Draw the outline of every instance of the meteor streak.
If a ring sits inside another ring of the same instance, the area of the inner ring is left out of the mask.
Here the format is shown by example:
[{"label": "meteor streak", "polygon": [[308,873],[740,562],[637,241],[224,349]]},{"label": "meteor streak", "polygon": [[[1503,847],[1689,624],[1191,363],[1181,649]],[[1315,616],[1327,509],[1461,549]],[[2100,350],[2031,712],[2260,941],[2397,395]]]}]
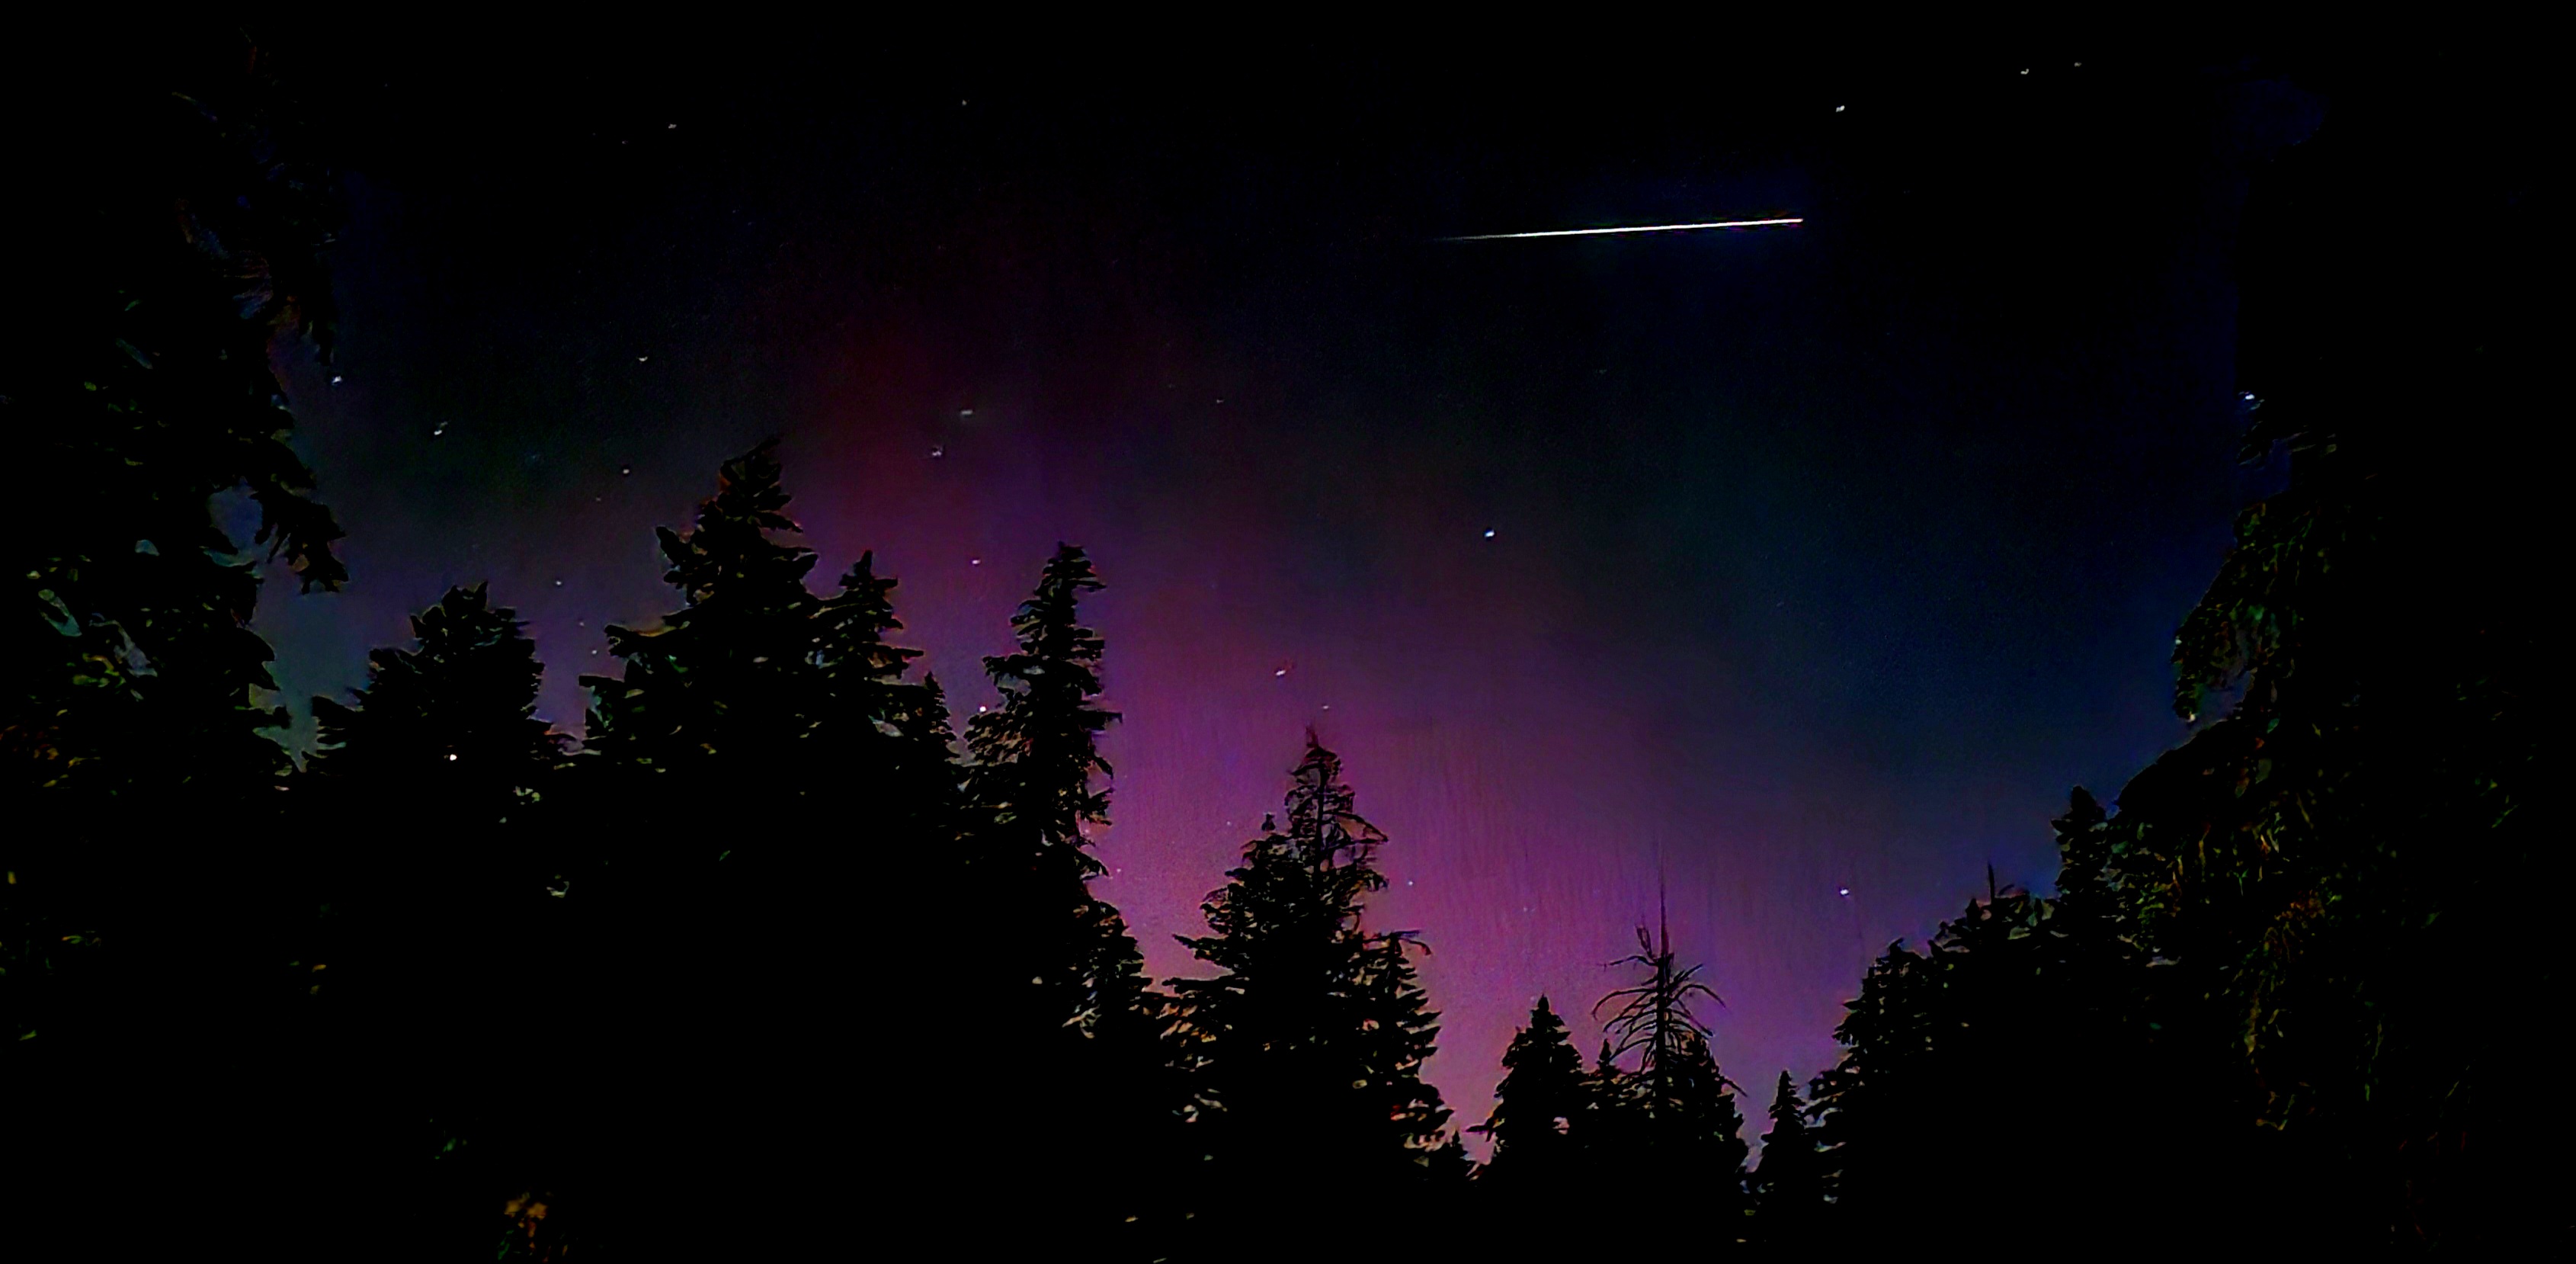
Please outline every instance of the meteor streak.
[{"label": "meteor streak", "polygon": [[1794,226],[1803,223],[1803,218],[1792,217],[1659,225],[1541,231],[1445,237],[1438,239],[1445,242],[1457,242],[1649,233],[1712,229],[1736,229],[1781,226]]}]

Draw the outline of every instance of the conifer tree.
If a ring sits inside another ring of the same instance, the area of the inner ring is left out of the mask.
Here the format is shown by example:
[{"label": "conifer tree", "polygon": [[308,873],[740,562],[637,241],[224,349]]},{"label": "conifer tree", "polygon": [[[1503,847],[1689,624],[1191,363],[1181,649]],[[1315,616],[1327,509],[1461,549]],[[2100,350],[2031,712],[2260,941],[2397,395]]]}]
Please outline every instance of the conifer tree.
[{"label": "conifer tree", "polygon": [[43,311],[0,340],[0,421],[19,469],[12,529],[0,549],[0,871],[0,1075],[19,1088],[10,1124],[14,1195],[58,1225],[109,1223],[141,1198],[192,1228],[280,1183],[260,1145],[181,1174],[136,1137],[259,1137],[258,1103],[293,1094],[296,1064],[275,1042],[305,987],[286,978],[283,928],[299,920],[278,828],[291,761],[269,734],[289,719],[272,697],[271,651],[251,627],[264,561],[281,561],[306,588],[331,589],[346,575],[331,546],[342,534],[288,440],[295,422],[275,367],[307,340],[327,362],[333,321],[327,250],[340,215],[337,183],[299,127],[293,92],[270,56],[228,32],[206,41],[115,40],[109,61],[26,80],[46,85],[46,121],[25,131],[21,168],[47,173],[12,202],[24,293]]},{"label": "conifer tree", "polygon": [[1771,1128],[1763,1137],[1760,1161],[1749,1183],[1753,1199],[1752,1237],[1769,1247],[1818,1247],[1827,1199],[1823,1164],[1806,1117],[1806,1108],[1788,1071],[1782,1071],[1769,1113]]},{"label": "conifer tree", "polygon": [[[2546,822],[2558,619],[2529,561],[2559,530],[2554,461],[2510,425],[2459,433],[2459,420],[2547,414],[2560,394],[2557,344],[2528,313],[2549,287],[2528,264],[2551,254],[2557,221],[2532,196],[2520,159],[2543,141],[2500,120],[2544,118],[2520,100],[2539,80],[2480,64],[2473,79],[2357,76],[2335,87],[2324,127],[2271,163],[2251,189],[2243,230],[2239,363],[2248,464],[2287,458],[2286,482],[2237,517],[2235,543],[2175,635],[2173,710],[2196,731],[2125,786],[2106,836],[2109,872],[2176,1005],[2159,1015],[2238,1070],[2237,1105],[2289,1151],[2268,1166],[2284,1174],[2314,1173],[2328,1199],[2279,1218],[2342,1227],[2357,1240],[2310,1247],[2503,1252],[2568,1233],[2555,1190],[2576,1094],[2528,1075],[2522,1026],[2493,1019],[2566,992],[2566,951],[2532,893],[2565,890],[2571,863]],[[2379,228],[2367,200],[2386,170],[2439,168],[2455,204],[2487,226],[2472,245],[2386,277],[2366,277],[2349,262]]]},{"label": "conifer tree", "polygon": [[1494,1148],[1478,1179],[1498,1185],[1523,1184],[1536,1189],[1562,1182],[1572,1169],[1580,1140],[1575,1131],[1584,1114],[1584,1068],[1563,1024],[1544,996],[1533,1007],[1528,1025],[1515,1034],[1501,1061],[1505,1072],[1496,1089],[1496,1102],[1486,1122],[1474,1129],[1490,1137]]},{"label": "conifer tree", "polygon": [[1464,1201],[1470,1246],[1477,1253],[1536,1254],[1582,1249],[1592,1241],[1589,1221],[1533,1205],[1531,1197],[1543,1193],[1552,1205],[1584,1206],[1608,1191],[1587,1164],[1585,1148],[1593,1142],[1593,1082],[1546,997],[1538,999],[1527,1026],[1516,1032],[1501,1061],[1504,1068],[1487,1121],[1469,1130],[1489,1136],[1493,1148],[1486,1162],[1473,1170],[1474,1183]]},{"label": "conifer tree", "polygon": [[818,759],[835,770],[843,801],[859,806],[850,824],[874,833],[881,848],[914,861],[926,860],[925,848],[948,849],[933,840],[954,810],[958,787],[950,719],[935,681],[906,682],[902,675],[921,651],[889,644],[885,634],[902,629],[889,596],[897,581],[875,574],[873,553],[865,553],[841,579],[838,591],[816,604],[816,662],[829,702],[817,714]]},{"label": "conifer tree", "polygon": [[594,758],[625,773],[636,802],[649,802],[654,819],[694,859],[711,860],[734,842],[719,836],[718,805],[671,782],[730,783],[736,793],[755,792],[791,815],[808,792],[814,744],[806,741],[821,700],[829,698],[816,647],[817,602],[803,582],[817,560],[812,550],[771,539],[771,533],[795,533],[773,438],[723,465],[718,493],[701,504],[689,533],[657,527],[669,583],[680,591],[685,605],[649,628],[608,627],[610,650],[623,663],[622,677],[584,676],[581,682],[595,693],[586,746]]},{"label": "conifer tree", "polygon": [[519,1120],[491,1106],[510,1086],[569,1059],[535,1031],[499,1047],[488,1036],[492,979],[528,980],[561,1003],[562,902],[580,880],[550,840],[571,821],[551,813],[563,761],[562,739],[534,714],[541,671],[520,621],[479,586],[449,589],[438,604],[412,618],[414,648],[378,648],[369,657],[369,681],[346,702],[315,698],[320,739],[298,787],[314,844],[302,870],[323,918],[300,948],[323,1020],[309,1037],[327,1052],[311,1087],[321,1120],[315,1150],[333,1155],[341,1196],[370,1204],[391,1230],[460,1248],[473,1242],[441,1230],[441,1209],[401,1199],[421,1187],[414,1170],[429,1153],[410,1125],[432,1114],[473,1156],[447,1162],[484,1169],[439,1193],[480,1203],[509,1179]]},{"label": "conifer tree", "polygon": [[561,738],[533,713],[542,670],[514,610],[491,605],[486,585],[449,589],[438,604],[410,619],[415,649],[380,648],[369,654],[368,683],[354,692],[352,706],[323,696],[312,699],[319,737],[305,768],[317,790],[346,787],[350,792],[419,794],[461,825],[486,827],[498,824],[534,795],[561,758]]},{"label": "conifer tree", "polygon": [[[922,921],[885,893],[920,891],[947,810],[947,715],[935,688],[900,680],[912,652],[892,645],[891,584],[863,557],[828,599],[806,588],[816,555],[784,538],[796,532],[773,439],[724,464],[717,493],[700,505],[690,530],[657,532],[682,607],[648,628],[608,628],[623,676],[584,676],[595,697],[586,749],[574,762],[582,813],[602,840],[606,920],[595,939],[618,946],[614,959],[596,961],[601,1019],[585,1033],[599,1059],[655,1058],[668,1080],[691,1088],[645,1113],[578,1083],[580,1116],[596,1135],[575,1178],[555,1182],[558,1195],[601,1235],[646,1235],[658,1250],[697,1252],[743,1244],[695,1190],[706,1182],[751,1182],[786,1204],[831,1198],[833,1173],[794,1157],[810,1127],[858,1129],[861,1116],[894,1121],[909,1105],[868,1099],[845,1074],[842,1052],[855,973],[884,971],[884,945],[918,940]],[[686,1014],[637,1031],[638,1015]]]},{"label": "conifer tree", "polygon": [[1386,836],[1357,813],[1338,758],[1311,734],[1286,802],[1287,832],[1268,819],[1223,887],[1203,905],[1211,935],[1181,939],[1197,957],[1223,971],[1214,978],[1173,980],[1180,1010],[1178,1057],[1192,1074],[1197,1126],[1212,1169],[1206,1180],[1226,1201],[1201,1206],[1224,1229],[1210,1253],[1247,1249],[1237,1237],[1255,1224],[1276,1224],[1294,1208],[1330,1204],[1336,1216],[1372,1222],[1430,1194],[1436,1174],[1456,1172],[1453,1140],[1443,1133],[1449,1112],[1418,1072],[1432,1051],[1438,1027],[1408,957],[1412,936],[1365,927],[1364,898],[1385,886],[1373,855]]},{"label": "conifer tree", "polygon": [[1105,587],[1082,549],[1062,544],[1012,621],[1017,651],[985,659],[985,669],[1002,696],[1000,707],[976,715],[968,724],[967,792],[975,814],[966,855],[969,879],[1001,905],[1010,977],[1031,979],[1027,1013],[1048,1030],[1069,1023],[1087,1032],[1130,1020],[1144,991],[1140,958],[1118,912],[1089,893],[1088,880],[1103,870],[1090,851],[1089,828],[1107,824],[1108,793],[1094,782],[1113,773],[1097,748],[1097,737],[1118,715],[1096,705],[1104,642],[1078,620],[1080,595]]},{"label": "conifer tree", "polygon": [[[1622,1178],[1653,1203],[1686,1197],[1700,1214],[1714,1216],[1719,1243],[1734,1243],[1742,1234],[1745,1145],[1740,1135],[1743,1120],[1731,1089],[1708,1046],[1709,1029],[1690,1009],[1694,996],[1718,1001],[1717,993],[1696,979],[1700,966],[1679,967],[1666,927],[1659,939],[1638,928],[1639,952],[1621,961],[1649,971],[1645,981],[1607,994],[1597,1008],[1618,1004],[1609,1023],[1601,1070],[1610,1074],[1600,1110],[1616,1122],[1603,1139],[1615,1147],[1600,1160],[1634,1175]],[[1638,1058],[1634,1071],[1619,1072],[1618,1059],[1633,1054]]]},{"label": "conifer tree", "polygon": [[[2075,870],[2063,905],[1990,880],[1987,895],[1941,926],[1920,952],[1895,944],[1872,967],[1837,1034],[1845,1056],[1816,1080],[1812,1110],[1833,1196],[1828,1232],[1847,1247],[1886,1246],[1913,1240],[1905,1228],[2003,1178],[2029,1193],[2022,1219],[2037,1231],[2077,1234],[2121,1206],[2157,1205],[2165,1211],[2123,1229],[2138,1244],[2179,1243],[2220,1231],[2246,1233],[2266,1218],[2191,1194],[2192,1181],[2257,1181],[2259,1149],[2248,1119],[2229,1113],[2230,1086],[2192,1051],[2203,1035],[2191,1010],[2164,988],[2191,982],[2152,966],[2099,901],[2081,855],[2099,842],[2099,807],[2081,793],[2057,829]],[[2273,1181],[2274,1196],[2291,1196],[2291,1183]]]},{"label": "conifer tree", "polygon": [[[1156,1008],[1147,999],[1141,956],[1119,912],[1089,889],[1104,868],[1090,852],[1092,829],[1107,824],[1109,763],[1097,749],[1097,736],[1118,717],[1097,704],[1105,642],[1080,620],[1080,598],[1105,586],[1081,548],[1061,544],[1012,620],[1016,650],[984,661],[1001,703],[969,721],[958,867],[948,871],[976,895],[985,913],[969,946],[965,972],[976,981],[978,1036],[960,1049],[950,1069],[975,1090],[960,1119],[933,1120],[954,1142],[942,1152],[961,1170],[996,1161],[989,1139],[1012,1132],[1030,1138],[1011,1159],[1040,1169],[1023,1186],[1036,1219],[1012,1231],[1029,1235],[1015,1250],[1130,1241],[1157,1182],[1155,1165],[1172,1151],[1180,1095],[1155,1055]],[[946,711],[933,691],[921,716],[944,728]]]}]

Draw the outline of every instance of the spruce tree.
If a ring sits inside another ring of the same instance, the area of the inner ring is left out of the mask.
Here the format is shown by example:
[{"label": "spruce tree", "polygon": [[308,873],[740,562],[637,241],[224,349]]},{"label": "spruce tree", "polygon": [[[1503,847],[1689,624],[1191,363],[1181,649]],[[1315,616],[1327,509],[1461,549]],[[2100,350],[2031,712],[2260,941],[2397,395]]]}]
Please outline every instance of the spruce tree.
[{"label": "spruce tree", "polygon": [[[851,1129],[904,1111],[846,1073],[842,1037],[852,1019],[851,978],[884,971],[888,945],[918,941],[922,920],[887,894],[918,891],[945,807],[946,712],[935,690],[899,679],[913,652],[890,645],[892,584],[863,559],[827,600],[805,587],[816,555],[796,544],[774,438],[723,464],[717,494],[702,503],[688,532],[657,531],[680,607],[650,627],[607,629],[622,675],[583,677],[595,696],[585,750],[574,760],[581,811],[599,845],[607,917],[590,973],[601,1018],[585,1034],[599,1060],[642,1061],[674,1091],[646,1112],[586,1080],[567,1087],[591,1136],[578,1178],[555,1182],[560,1196],[604,1244],[624,1234],[631,1250],[740,1251],[752,1226],[729,1221],[690,1191],[719,1180],[760,1187],[782,1207],[822,1208],[841,1195],[840,1172],[796,1157],[814,1128]],[[757,1223],[771,1250],[809,1250],[830,1217],[802,1210]]]},{"label": "spruce tree", "polygon": [[1503,1071],[1487,1121],[1471,1129],[1490,1138],[1493,1151],[1477,1169],[1466,1201],[1469,1243],[1478,1253],[1551,1253],[1581,1249],[1591,1240],[1586,1221],[1532,1201],[1542,1193],[1550,1203],[1581,1207],[1606,1191],[1588,1168],[1583,1148],[1591,1143],[1593,1084],[1560,1019],[1542,996],[1502,1056]]},{"label": "spruce tree", "polygon": [[1496,1102],[1486,1122],[1475,1129],[1491,1138],[1493,1150],[1477,1179],[1499,1186],[1542,1188],[1562,1182],[1571,1172],[1580,1140],[1575,1131],[1584,1114],[1584,1067],[1561,1021],[1543,995],[1532,1010],[1528,1025],[1517,1032],[1502,1058],[1504,1074],[1496,1089]]},{"label": "spruce tree", "polygon": [[771,538],[795,532],[773,439],[723,464],[718,493],[701,504],[688,533],[656,528],[671,583],[685,604],[647,629],[611,625],[605,632],[623,675],[582,677],[595,696],[585,746],[596,762],[620,770],[631,802],[645,804],[657,834],[695,862],[762,841],[729,833],[718,802],[691,791],[700,787],[729,783],[733,798],[756,793],[772,810],[801,816],[815,744],[805,741],[829,692],[816,648],[817,601],[803,583],[817,559],[811,550]]},{"label": "spruce tree", "polygon": [[1032,595],[1013,616],[1016,652],[985,659],[986,672],[1001,695],[1001,704],[969,721],[966,789],[973,813],[966,853],[968,879],[1005,911],[1000,930],[1011,978],[1029,979],[1022,1011],[1046,1030],[1070,1024],[1086,1033],[1129,1020],[1143,992],[1141,960],[1118,912],[1090,894],[1087,881],[1103,870],[1090,851],[1089,828],[1107,824],[1108,792],[1094,782],[1113,773],[1097,748],[1097,737],[1118,715],[1096,705],[1104,641],[1078,620],[1081,595],[1105,587],[1082,549],[1061,544]]},{"label": "spruce tree", "polygon": [[[154,1221],[219,1238],[263,1190],[287,1184],[266,1144],[260,1104],[294,1094],[299,1061],[277,1039],[306,992],[285,946],[298,914],[280,816],[291,762],[270,733],[288,722],[252,619],[266,561],[282,562],[305,588],[331,589],[346,575],[331,546],[342,534],[289,441],[295,421],[276,367],[309,343],[327,362],[333,321],[327,251],[340,212],[336,182],[300,126],[292,89],[265,53],[226,31],[211,38],[118,40],[106,62],[26,80],[45,85],[44,121],[24,130],[21,169],[45,172],[12,201],[24,293],[42,310],[0,339],[0,422],[20,471],[0,576],[8,616],[0,624],[0,871],[0,1075],[21,1090],[10,1122],[14,1194],[58,1225],[112,1223],[139,1198],[167,1213]],[[135,1145],[137,1136],[249,1139],[220,1165],[176,1158],[186,1147]]]},{"label": "spruce tree", "polygon": [[[567,1071],[569,1049],[549,1045],[541,1026],[502,1046],[489,1039],[491,981],[515,977],[551,998],[545,1010],[560,1012],[563,900],[579,885],[551,838],[573,822],[550,814],[563,760],[562,739],[534,714],[541,669],[520,621],[479,586],[450,589],[437,605],[412,618],[413,648],[378,648],[369,657],[369,679],[347,702],[315,698],[320,738],[297,788],[314,843],[302,870],[322,920],[299,948],[319,1018],[308,1038],[325,1051],[308,1086],[319,1132],[313,1151],[335,1156],[326,1170],[341,1202],[370,1206],[389,1232],[461,1250],[479,1225],[449,1220],[456,1210],[403,1197],[426,1188],[432,1198],[480,1205],[522,1174],[508,1170],[524,1146],[517,1113],[492,1109],[510,1085]],[[439,1182],[416,1179],[432,1148],[412,1125],[424,1115],[439,1119],[448,1149]]]},{"label": "spruce tree", "polygon": [[1817,1247],[1827,1200],[1824,1167],[1806,1117],[1806,1108],[1788,1071],[1782,1071],[1769,1112],[1771,1128],[1763,1137],[1759,1164],[1749,1181],[1753,1199],[1752,1237],[1771,1249]]},{"label": "spruce tree", "polygon": [[1913,1241],[1908,1228],[2003,1178],[2027,1193],[2021,1219],[2037,1232],[2079,1234],[2132,1206],[2159,1206],[2160,1215],[2124,1222],[2123,1237],[2138,1244],[2181,1244],[2210,1234],[2262,1232],[2265,1218],[2194,1193],[2196,1182],[2256,1182],[2263,1145],[2243,1116],[2230,1116],[2231,1085],[2193,1050],[2204,1037],[2191,999],[2173,994],[2192,980],[2154,966],[2100,902],[2083,872],[2083,853],[2101,840],[2099,808],[2080,793],[2058,829],[2074,870],[2064,904],[1989,880],[1988,894],[1941,926],[1920,952],[1895,944],[1873,965],[1837,1034],[1845,1056],[1816,1081],[1812,1108],[1834,1198],[1825,1233],[1846,1248],[1887,1247]]},{"label": "spruce tree", "polygon": [[[1096,741],[1117,714],[1097,705],[1105,642],[1081,621],[1080,599],[1105,587],[1082,549],[1061,544],[1012,620],[1015,651],[984,660],[1001,703],[971,719],[955,881],[973,892],[985,911],[963,964],[975,987],[975,1029],[950,1065],[972,1096],[953,1118],[929,1121],[950,1140],[932,1142],[959,1174],[998,1162],[1014,1164],[1034,1219],[1014,1222],[1005,1237],[1012,1250],[1133,1242],[1157,1184],[1154,1165],[1171,1151],[1179,1097],[1155,1055],[1155,1008],[1146,997],[1142,958],[1119,912],[1088,887],[1104,869],[1091,852],[1090,830],[1107,824],[1109,766]],[[991,1140],[1006,1134],[1027,1139],[996,1151]]]},{"label": "spruce tree", "polygon": [[1385,886],[1373,856],[1386,837],[1357,813],[1338,759],[1311,734],[1286,802],[1287,832],[1269,821],[1203,908],[1211,934],[1180,941],[1222,972],[1214,978],[1173,980],[1180,1012],[1177,1056],[1192,1075],[1197,1125],[1209,1166],[1200,1212],[1213,1223],[1202,1249],[1216,1256],[1256,1247],[1255,1226],[1311,1225],[1311,1207],[1330,1205],[1336,1218],[1373,1225],[1437,1193],[1436,1177],[1456,1170],[1445,1105],[1418,1072],[1432,1051],[1438,1027],[1409,960],[1410,934],[1373,931],[1364,924],[1364,898]]},{"label": "spruce tree", "polygon": [[935,681],[905,682],[903,673],[921,651],[889,644],[885,634],[902,629],[890,601],[896,580],[875,574],[873,553],[865,553],[840,580],[838,591],[818,602],[815,611],[815,661],[828,702],[815,714],[816,761],[830,769],[851,829],[867,836],[857,841],[869,851],[887,857],[914,882],[927,878],[921,864],[948,859],[959,783],[949,716]]}]

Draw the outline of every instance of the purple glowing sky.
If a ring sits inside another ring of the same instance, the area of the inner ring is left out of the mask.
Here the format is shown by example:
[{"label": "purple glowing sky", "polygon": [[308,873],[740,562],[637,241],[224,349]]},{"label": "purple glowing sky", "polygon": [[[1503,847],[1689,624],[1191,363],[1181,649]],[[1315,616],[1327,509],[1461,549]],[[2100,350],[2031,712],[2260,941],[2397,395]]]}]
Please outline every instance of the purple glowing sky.
[{"label": "purple glowing sky", "polygon": [[[292,368],[306,442],[349,531],[350,591],[303,598],[273,584],[260,615],[291,699],[344,686],[446,583],[485,579],[529,620],[548,668],[543,712],[572,728],[603,625],[667,610],[650,528],[683,523],[721,458],[781,431],[794,507],[828,577],[873,548],[915,644],[965,713],[985,694],[977,666],[1057,540],[1087,546],[1111,584],[1086,610],[1108,639],[1115,824],[1099,841],[1109,880],[1158,977],[1190,969],[1175,943],[1284,784],[1308,724],[1344,756],[1363,811],[1391,835],[1376,923],[1421,930],[1444,1035],[1431,1074],[1464,1124],[1482,1119],[1509,1034],[1542,992],[1596,1045],[1586,1012],[1666,885],[1676,944],[1720,992],[1715,1050],[1745,1085],[1826,1066],[1841,1003],[1887,940],[1920,935],[1998,875],[2043,888],[2053,872],[2046,822],[2076,782],[2107,792],[2181,732],[2162,708],[2170,629],[2210,573],[2246,478],[2231,467],[2233,296],[2224,255],[2242,182],[2227,111],[2177,108],[2201,88],[2146,76],[2104,90],[2003,72],[1890,109],[1840,83],[1711,122],[1689,112],[1615,142],[1511,94],[1410,112],[1361,96],[1285,125],[1243,113],[1226,127],[1152,102],[1081,109],[983,87],[795,104],[798,128],[771,127],[783,105],[739,86],[531,114],[507,102],[456,115],[457,83],[424,76],[369,103],[380,150],[353,159],[341,383]],[[1522,226],[1629,224],[1801,214],[1798,229],[1440,245],[1434,237]],[[2019,208],[2013,223],[1976,215],[1965,191]]]}]

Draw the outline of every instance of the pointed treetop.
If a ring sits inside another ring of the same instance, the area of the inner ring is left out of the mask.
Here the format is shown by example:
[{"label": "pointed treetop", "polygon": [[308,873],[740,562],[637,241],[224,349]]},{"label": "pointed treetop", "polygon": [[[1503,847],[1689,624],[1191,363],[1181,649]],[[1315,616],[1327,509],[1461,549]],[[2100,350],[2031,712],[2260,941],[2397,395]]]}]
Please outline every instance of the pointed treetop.
[{"label": "pointed treetop", "polygon": [[712,519],[751,523],[763,529],[795,532],[799,527],[782,512],[791,498],[782,486],[782,467],[776,453],[781,439],[771,435],[750,451],[722,463],[718,494],[701,505],[697,520],[702,528]]},{"label": "pointed treetop", "polygon": [[1800,1099],[1790,1072],[1783,1070],[1780,1075],[1770,1113],[1774,1136],[1805,1130],[1804,1105]]}]

